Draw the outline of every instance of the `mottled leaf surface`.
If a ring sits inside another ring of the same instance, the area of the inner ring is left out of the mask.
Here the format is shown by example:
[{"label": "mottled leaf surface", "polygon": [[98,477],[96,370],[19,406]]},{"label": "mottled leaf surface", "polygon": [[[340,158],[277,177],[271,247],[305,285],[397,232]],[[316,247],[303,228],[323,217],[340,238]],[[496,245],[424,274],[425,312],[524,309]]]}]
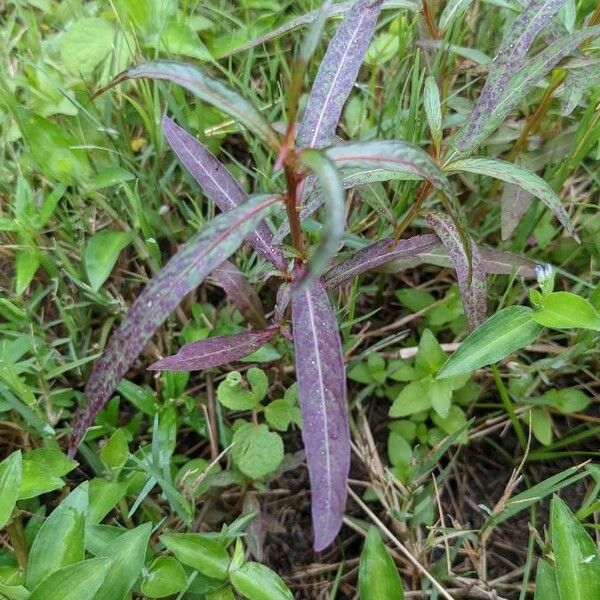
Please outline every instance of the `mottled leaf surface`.
[{"label": "mottled leaf surface", "polygon": [[469,239],[470,247],[470,256],[462,241],[460,234],[451,218],[441,212],[432,212],[427,215],[427,221],[448,251],[456,273],[466,318],[470,329],[474,329],[485,320],[487,304],[486,289],[486,276],[485,267],[477,247],[473,241]]},{"label": "mottled leaf surface", "polygon": [[249,323],[260,329],[266,327],[265,312],[258,294],[254,288],[249,282],[244,273],[239,270],[231,261],[227,260],[211,273],[210,280],[224,290],[232,304],[236,307]]},{"label": "mottled leaf surface", "polygon": [[182,347],[177,354],[165,358],[152,364],[148,369],[153,370],[188,371],[201,370],[220,366],[240,359],[256,351],[273,337],[278,330],[278,327],[272,327],[263,331],[257,332],[247,332],[226,336],[210,338],[190,343]]},{"label": "mottled leaf surface", "polygon": [[547,182],[534,173],[515,164],[497,159],[483,158],[469,158],[453,162],[446,167],[446,171],[462,171],[489,176],[520,187],[541,200],[551,211],[572,236],[576,237],[573,225],[558,196]]},{"label": "mottled leaf surface", "polygon": [[292,316],[296,371],[303,425],[302,433],[310,479],[315,551],[320,551],[329,546],[340,530],[347,496],[347,482],[350,460],[350,443],[346,399],[346,384],[344,356],[337,322],[324,286],[317,278],[298,292],[297,283],[304,273],[295,273],[295,289],[292,294]]},{"label": "mottled leaf surface", "polygon": [[[222,163],[204,146],[195,138],[168,117],[164,115],[162,123],[164,133],[171,147],[181,162],[198,183],[206,195],[224,212],[231,210],[240,204],[246,199],[247,195],[238,182]],[[286,262],[280,249],[273,244],[273,235],[265,222],[259,224],[254,232],[248,236],[248,241],[259,254],[271,262],[280,270],[286,270]]]},{"label": "mottled leaf surface", "polygon": [[153,79],[166,80],[177,84],[185,88],[203,101],[208,103],[234,118],[238,122],[269,145],[275,148],[279,146],[279,136],[255,107],[239,94],[221,82],[212,78],[199,68],[191,64],[179,62],[159,61],[154,61],[130,68],[120,74],[110,83],[109,87],[130,79]]},{"label": "mottled leaf surface", "polygon": [[439,244],[439,238],[433,234],[425,234],[398,241],[386,238],[373,243],[357,251],[344,260],[330,268],[323,276],[324,285],[330,288],[335,287],[359,275],[389,262],[405,257],[411,257],[417,254],[431,250]]},{"label": "mottled leaf surface", "polygon": [[533,201],[533,196],[521,187],[514,184],[506,183],[503,187],[503,189],[500,201],[501,205],[501,234],[502,240],[507,240],[512,234],[531,205]]},{"label": "mottled leaf surface", "polygon": [[348,11],[329,45],[314,82],[297,135],[298,145],[318,148],[326,146],[332,141],[342,110],[355,82],[374,31],[381,8],[381,1],[357,0]]},{"label": "mottled leaf surface", "polygon": [[245,238],[272,209],[278,198],[267,195],[252,196],[236,209],[220,215],[197,234],[175,254],[158,275],[154,277],[134,303],[120,326],[110,339],[101,358],[97,362],[87,383],[85,392],[87,404],[74,421],[74,432],[70,442],[70,456],[74,454],[78,445],[97,414],[103,407],[131,365],[154,333],[187,294],[194,290],[213,270],[237,250]]}]

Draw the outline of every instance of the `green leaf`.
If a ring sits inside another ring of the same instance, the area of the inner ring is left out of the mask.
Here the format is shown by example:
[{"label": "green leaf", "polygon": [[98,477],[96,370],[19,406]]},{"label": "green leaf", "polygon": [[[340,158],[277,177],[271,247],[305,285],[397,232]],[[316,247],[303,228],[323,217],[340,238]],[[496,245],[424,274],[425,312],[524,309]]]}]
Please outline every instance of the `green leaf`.
[{"label": "green leaf", "polygon": [[[465,427],[467,423],[467,420],[464,411],[459,407],[455,405],[451,405],[447,417],[440,417],[437,413],[433,413],[431,417],[436,426],[443,430],[447,435],[451,435],[459,431]],[[465,431],[465,435],[460,438],[459,441],[465,442],[469,439]]]},{"label": "green leaf", "polygon": [[181,562],[194,568],[209,577],[221,580],[226,578],[230,562],[230,558],[224,547],[218,542],[204,535],[192,533],[168,533],[160,536],[160,540],[175,556]]},{"label": "green leaf", "polygon": [[435,80],[432,76],[428,76],[425,81],[423,100],[429,127],[435,148],[439,150],[442,138],[442,117],[439,92],[437,84]]},{"label": "green leaf", "polygon": [[5,596],[7,600],[29,600],[30,596],[30,592],[22,585],[8,585],[0,582],[0,594],[4,598]]},{"label": "green leaf", "polygon": [[99,453],[100,457],[106,466],[110,469],[120,469],[126,461],[129,453],[128,445],[125,434],[122,428],[117,428],[108,441],[102,447]]},{"label": "green leaf", "polygon": [[536,408],[531,409],[531,425],[533,434],[540,443],[547,446],[552,442],[553,433],[552,432],[552,419],[549,413],[542,408]]},{"label": "green leaf", "polygon": [[21,451],[17,450],[11,454],[0,463],[0,529],[3,528],[10,519],[18,498],[20,486],[22,464]]},{"label": "green leaf", "polygon": [[453,386],[453,379],[444,379],[442,380],[433,380],[428,384],[427,389],[431,405],[435,412],[442,418],[447,418],[451,405]]},{"label": "green leaf", "polygon": [[326,215],[319,244],[308,264],[308,273],[304,281],[303,286],[311,278],[319,276],[329,264],[332,257],[336,254],[344,236],[346,219],[345,214],[345,196],[339,173],[333,162],[322,152],[312,149],[304,149],[299,156],[303,165],[313,172],[318,180],[323,193],[323,197],[325,201]]},{"label": "green leaf", "polygon": [[425,329],[421,336],[417,356],[415,362],[415,366],[421,370],[425,374],[436,374],[440,369],[446,360],[446,354],[442,349],[435,336],[429,329]]},{"label": "green leaf", "polygon": [[426,388],[418,381],[412,381],[405,386],[394,401],[389,411],[389,416],[394,418],[399,417],[403,417],[417,413],[426,410],[430,409],[430,400]]},{"label": "green leaf", "polygon": [[388,553],[377,529],[372,525],[368,531],[360,558],[359,571],[359,588],[360,600],[403,600],[404,596],[403,585],[393,560]]},{"label": "green leaf", "polygon": [[152,529],[152,523],[145,523],[135,528],[127,531],[106,546],[100,555],[111,559],[111,567],[100,588],[96,593],[93,600],[122,600],[133,586],[142,570],[145,561],[146,551]]},{"label": "green leaf", "polygon": [[21,295],[27,288],[30,284],[39,266],[38,254],[33,250],[27,249],[17,251],[15,261],[16,278],[15,281],[15,291],[17,295]]},{"label": "green leaf", "polygon": [[245,563],[238,569],[232,571],[229,576],[231,583],[238,593],[249,600],[293,600],[293,595],[284,582],[277,574],[265,566],[259,563],[250,561]]},{"label": "green leaf", "polygon": [[85,251],[85,265],[88,279],[92,288],[97,292],[109,276],[116,263],[120,253],[131,241],[131,233],[127,232],[105,229],[95,234],[88,240]]},{"label": "green leaf", "polygon": [[287,431],[291,421],[294,419],[294,408],[284,399],[277,399],[267,405],[265,409],[265,417],[268,423],[271,427],[280,431]]},{"label": "green leaf", "polygon": [[162,32],[160,40],[161,48],[164,52],[197,59],[205,62],[213,60],[211,54],[195,32],[186,23],[175,21],[169,21]]},{"label": "green leaf", "polygon": [[201,70],[193,65],[184,63],[156,61],[132,67],[119,75],[109,84],[112,86],[126,80],[145,78],[167,80],[182,86],[187,89],[203,101],[212,105],[233,118],[272,147],[277,148],[279,144],[279,136],[264,118],[260,112],[248,101],[219,81],[212,79]]},{"label": "green leaf", "polygon": [[26,580],[26,586],[30,589],[34,589],[40,582],[53,573],[71,564],[81,562],[84,558],[84,548],[85,516],[84,512],[71,505],[72,500],[68,497],[53,511],[42,525],[32,545],[29,556]]},{"label": "green leaf", "polygon": [[461,171],[485,175],[489,176],[507,183],[516,185],[541,200],[551,211],[573,237],[577,237],[572,223],[560,199],[548,183],[534,173],[515,164],[496,159],[482,158],[468,158],[451,163],[445,167],[445,171]]},{"label": "green leaf", "polygon": [[485,321],[462,342],[460,346],[447,361],[437,375],[438,379],[459,375],[499,361],[506,357],[514,351],[531,343],[538,337],[543,329],[533,319],[533,312],[531,308],[520,306],[514,306],[503,309]]},{"label": "green leaf", "polygon": [[224,381],[220,383],[217,389],[217,398],[221,404],[232,410],[242,411],[243,410],[249,410],[255,408],[259,402],[257,395],[248,386],[244,381],[242,375],[237,371],[233,371],[228,373]]},{"label": "green leaf", "polygon": [[391,464],[395,466],[400,465],[408,465],[412,460],[413,456],[413,452],[412,448],[406,439],[398,433],[391,431],[388,437],[387,450],[388,448],[388,454]]},{"label": "green leaf", "polygon": [[39,583],[30,596],[28,600],[94,600],[96,594],[111,567],[112,561],[106,558],[95,558],[72,564],[54,573]]},{"label": "green leaf", "polygon": [[563,501],[556,495],[552,498],[551,507],[551,532],[555,561],[556,579],[561,600],[588,600],[600,598],[600,558],[598,554],[598,548],[583,526]]},{"label": "green leaf", "polygon": [[558,329],[578,328],[589,329],[596,331],[600,331],[600,315],[595,309],[589,301],[577,295],[567,292],[553,292],[542,298],[542,303],[540,309],[535,311],[532,316],[535,321],[543,326]]},{"label": "green leaf", "polygon": [[247,372],[246,377],[254,394],[259,403],[266,397],[268,390],[268,379],[263,370],[252,366]]},{"label": "green leaf", "polygon": [[559,390],[549,390],[542,396],[544,404],[548,404],[563,413],[571,413],[580,412],[586,409],[592,400],[581,390],[576,388],[563,388]]},{"label": "green leaf", "polygon": [[31,498],[60,488],[64,486],[64,481],[60,478],[69,472],[77,466],[77,462],[68,458],[59,450],[47,448],[32,450],[23,457],[21,482],[19,493],[19,499]]},{"label": "green leaf", "polygon": [[118,503],[125,495],[127,488],[127,482],[107,481],[103,479],[94,479],[90,481],[89,490],[89,512],[88,519],[91,524],[99,524],[104,518]]},{"label": "green leaf", "polygon": [[542,559],[538,559],[535,586],[534,600],[561,600],[559,594],[556,579],[555,569]]},{"label": "green leaf", "polygon": [[184,570],[180,562],[174,558],[169,556],[160,556],[153,561],[141,584],[141,590],[144,595],[150,598],[160,598],[173,595],[187,588],[187,578]]},{"label": "green leaf", "polygon": [[258,425],[251,423],[245,423],[236,430],[233,437],[233,444],[232,457],[234,462],[245,475],[254,479],[260,478],[274,471],[283,460],[284,452],[282,439],[277,433],[269,431],[268,427],[264,424]]}]

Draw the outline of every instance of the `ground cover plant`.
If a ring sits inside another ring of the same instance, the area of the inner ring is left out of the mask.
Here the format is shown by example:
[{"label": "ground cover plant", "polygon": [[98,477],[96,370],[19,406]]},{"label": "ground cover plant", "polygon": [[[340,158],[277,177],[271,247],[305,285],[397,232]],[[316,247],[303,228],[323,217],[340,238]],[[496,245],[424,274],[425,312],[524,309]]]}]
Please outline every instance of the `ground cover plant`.
[{"label": "ground cover plant", "polygon": [[597,283],[600,227],[597,203],[599,9],[592,3],[557,0],[512,2],[424,1],[266,2],[26,2],[15,0],[3,10],[1,216],[0,440],[0,598],[375,598],[432,597],[593,599],[600,597],[600,565],[595,534],[599,499],[597,381],[600,287]]}]

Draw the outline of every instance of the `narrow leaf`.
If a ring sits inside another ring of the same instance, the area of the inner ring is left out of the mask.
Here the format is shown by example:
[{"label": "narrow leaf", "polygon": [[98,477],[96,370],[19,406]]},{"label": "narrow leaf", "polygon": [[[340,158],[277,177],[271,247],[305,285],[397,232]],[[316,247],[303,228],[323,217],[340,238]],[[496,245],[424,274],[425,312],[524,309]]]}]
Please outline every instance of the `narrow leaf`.
[{"label": "narrow leaf", "polygon": [[[239,183],[227,169],[204,145],[165,115],[162,121],[163,131],[171,147],[181,162],[199,184],[205,194],[224,212],[231,210],[246,200],[247,195]],[[286,262],[280,248],[273,244],[273,235],[266,223],[262,222],[256,227],[255,231],[248,236],[247,240],[257,253],[274,264],[279,270],[286,270]]]},{"label": "narrow leaf", "polygon": [[416,236],[396,242],[390,238],[385,238],[369,245],[357,251],[344,260],[330,268],[323,276],[323,281],[326,287],[330,288],[335,287],[354,277],[387,263],[403,257],[411,257],[422,252],[427,252],[439,244],[438,237],[432,234]]},{"label": "narrow leaf", "polygon": [[261,332],[247,332],[221,337],[210,338],[193,342],[182,347],[177,354],[165,358],[152,364],[148,370],[191,371],[212,368],[238,360],[257,350],[271,339],[278,330],[278,327],[272,327]]},{"label": "narrow leaf", "polygon": [[439,90],[434,77],[428,76],[425,81],[423,100],[429,127],[435,147],[439,151],[442,138],[442,117]]},{"label": "narrow leaf", "polygon": [[534,173],[515,164],[496,159],[482,158],[468,158],[451,163],[444,170],[449,171],[462,171],[490,176],[507,183],[516,185],[541,200],[551,211],[572,236],[576,237],[573,225],[559,198],[549,184]]},{"label": "narrow leaf", "polygon": [[518,185],[508,183],[503,186],[502,196],[500,200],[501,208],[501,236],[503,241],[508,239],[512,234],[531,205],[534,197]]},{"label": "narrow leaf", "polygon": [[266,327],[266,322],[264,309],[257,293],[253,286],[251,286],[246,277],[231,261],[227,260],[211,273],[210,280],[224,290],[232,304],[237,308],[247,321],[259,329]]},{"label": "narrow leaf", "polygon": [[561,600],[559,594],[556,579],[555,569],[547,562],[542,559],[538,559],[535,583],[535,589],[534,600]]},{"label": "narrow leaf", "polygon": [[485,266],[475,243],[469,239],[470,247],[470,257],[464,246],[459,232],[450,217],[442,213],[432,212],[427,215],[427,221],[448,251],[456,273],[466,318],[470,328],[472,330],[485,320],[487,304],[486,289],[486,277]]},{"label": "narrow leaf", "polygon": [[107,345],[103,355],[96,364],[86,386],[87,405],[74,421],[74,433],[70,442],[70,456],[74,453],[85,432],[145,345],[155,332],[186,295],[192,291],[220,264],[238,249],[244,239],[272,209],[278,197],[259,195],[252,196],[244,203],[232,211],[218,216],[178,251],[159,274],[152,280],[133,304],[124,320]]},{"label": "narrow leaf", "polygon": [[[311,487],[312,516],[314,533],[314,549],[320,552],[331,543],[340,530],[347,496],[347,480],[350,462],[350,443],[346,401],[346,386],[344,356],[337,322],[323,284],[317,279],[300,292],[292,291],[292,316],[296,369],[303,425],[302,434],[306,455]],[[304,275],[296,273],[294,286],[297,290],[297,282]]]},{"label": "narrow leaf", "polygon": [[21,472],[22,466],[21,451],[17,450],[11,454],[0,463],[0,529],[3,528],[10,519],[18,498],[21,480]]},{"label": "narrow leaf", "polygon": [[310,279],[320,275],[336,252],[343,238],[345,227],[345,198],[338,173],[333,163],[323,154],[316,150],[308,150],[301,151],[300,158],[301,162],[316,175],[324,194],[326,210],[326,218],[322,233],[320,242],[311,259],[308,266],[305,283]]},{"label": "narrow leaf", "polygon": [[403,584],[393,560],[388,553],[376,528],[372,525],[368,531],[360,558],[359,571],[359,591],[361,600],[404,600]]},{"label": "narrow leaf", "polygon": [[230,574],[230,581],[238,593],[248,600],[293,600],[293,595],[282,579],[273,571],[264,565],[253,561],[248,561],[242,565],[239,569],[232,570]]},{"label": "narrow leaf", "polygon": [[600,315],[589,301],[575,294],[567,292],[555,292],[543,297],[540,308],[534,312],[532,316],[535,321],[541,325],[557,329],[579,328],[600,331]]},{"label": "narrow leaf", "polygon": [[590,600],[594,598],[600,598],[600,559],[597,546],[583,526],[563,501],[556,495],[552,498],[550,514],[552,542],[555,558],[555,567],[557,586],[561,600]]},{"label": "narrow leaf", "polygon": [[297,135],[298,145],[319,148],[329,144],[335,133],[343,107],[354,84],[374,31],[381,8],[381,2],[370,0],[357,0],[348,11],[329,45],[314,82]]},{"label": "narrow leaf", "polygon": [[514,351],[531,343],[538,337],[543,328],[532,319],[533,310],[523,306],[512,306],[499,311],[488,319],[466,338],[448,360],[437,375],[438,379],[450,377],[473,371],[481,367],[498,362],[506,357]]},{"label": "narrow leaf", "polygon": [[449,0],[446,4],[439,19],[438,26],[440,30],[445,32],[450,24],[455,20],[461,17],[466,11],[472,3],[472,0]]},{"label": "narrow leaf", "polygon": [[111,87],[126,80],[147,78],[152,79],[166,80],[177,84],[185,88],[203,101],[214,106],[223,112],[229,115],[273,148],[277,148],[279,144],[279,136],[252,104],[237,93],[219,81],[211,78],[200,69],[192,64],[166,61],[155,61],[133,67],[119,74],[107,87]]}]

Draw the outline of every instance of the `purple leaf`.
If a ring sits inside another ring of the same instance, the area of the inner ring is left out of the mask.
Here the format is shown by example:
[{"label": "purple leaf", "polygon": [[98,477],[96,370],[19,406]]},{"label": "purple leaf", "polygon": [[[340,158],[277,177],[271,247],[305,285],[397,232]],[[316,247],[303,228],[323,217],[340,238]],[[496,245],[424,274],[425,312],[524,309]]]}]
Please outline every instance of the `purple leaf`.
[{"label": "purple leaf", "polygon": [[507,183],[503,186],[501,201],[501,234],[502,240],[508,239],[512,234],[519,223],[523,215],[527,212],[533,201],[533,196],[518,185]]},{"label": "purple leaf", "polygon": [[389,238],[385,238],[355,252],[346,259],[335,265],[324,274],[323,279],[325,286],[329,288],[335,287],[354,277],[387,263],[405,257],[410,257],[423,252],[427,252],[439,244],[438,236],[432,234],[413,236],[396,242]]},{"label": "purple leaf", "polygon": [[474,242],[470,240],[470,257],[462,242],[461,236],[452,219],[443,213],[431,211],[427,216],[426,221],[434,231],[448,251],[456,273],[466,318],[470,329],[473,330],[485,320],[487,307],[486,288],[486,276],[485,267],[477,247]]},{"label": "purple leaf", "polygon": [[[182,163],[198,183],[206,195],[224,212],[228,211],[236,207],[246,199],[247,195],[238,182],[218,159],[196,139],[168,117],[164,115],[162,123],[165,135],[172,149]],[[271,262],[280,270],[286,271],[286,262],[280,248],[273,244],[273,235],[265,222],[259,224],[255,232],[248,237],[248,241],[259,254]]]},{"label": "purple leaf", "polygon": [[87,383],[85,392],[87,404],[73,422],[74,432],[70,441],[69,454],[73,456],[84,434],[141,351],[160,326],[186,295],[192,291],[219,265],[238,249],[247,235],[272,211],[278,196],[259,195],[249,197],[247,201],[230,212],[219,215],[179,250],[166,265],[149,283],[131,307],[120,326],[110,339],[101,358],[97,361]]},{"label": "purple leaf", "polygon": [[298,129],[297,140],[300,147],[304,146],[320,148],[328,145],[335,134],[342,110],[355,82],[374,31],[381,8],[381,1],[357,0],[348,11],[329,45],[313,84],[303,117]]},{"label": "purple leaf", "polygon": [[265,312],[259,297],[253,286],[251,286],[246,277],[233,263],[227,260],[211,273],[210,280],[224,290],[232,304],[237,308],[247,321],[259,329],[266,327]]},{"label": "purple leaf", "polygon": [[202,370],[219,366],[238,360],[256,351],[271,339],[278,332],[278,326],[273,326],[263,331],[257,332],[246,332],[227,336],[210,338],[190,343],[182,347],[177,354],[165,358],[154,363],[148,368],[149,370],[190,371]]},{"label": "purple leaf", "polygon": [[566,0],[530,0],[522,11],[507,28],[499,50],[491,63],[487,79],[468,123],[465,127],[463,135],[458,145],[459,151],[464,152],[469,145],[470,140],[477,139],[479,134],[483,129],[493,106],[500,100],[506,91],[513,75],[524,65],[527,52],[537,35],[564,3]]},{"label": "purple leaf", "polygon": [[310,285],[298,292],[297,282],[302,279],[303,273],[296,272],[292,297],[292,314],[296,369],[303,426],[302,433],[310,479],[315,551],[321,551],[331,544],[341,528],[347,495],[347,481],[350,463],[350,441],[346,399],[346,384],[344,356],[337,322],[325,289],[320,280],[313,280]]},{"label": "purple leaf", "polygon": [[107,87],[111,87],[126,80],[135,79],[153,79],[166,80],[177,84],[185,88],[203,101],[214,106],[223,112],[229,115],[273,148],[278,148],[280,144],[278,135],[261,114],[250,102],[221,82],[213,79],[196,66],[187,63],[162,61],[155,61],[132,67],[119,74]]}]

